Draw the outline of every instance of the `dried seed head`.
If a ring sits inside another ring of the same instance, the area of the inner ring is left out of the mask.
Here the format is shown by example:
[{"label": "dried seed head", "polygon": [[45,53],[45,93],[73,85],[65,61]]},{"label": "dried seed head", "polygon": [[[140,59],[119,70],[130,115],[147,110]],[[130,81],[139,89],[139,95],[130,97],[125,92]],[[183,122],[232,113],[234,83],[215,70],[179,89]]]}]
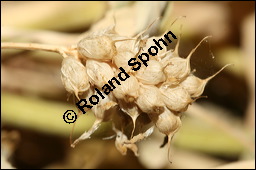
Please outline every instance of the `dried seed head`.
[{"label": "dried seed head", "polygon": [[187,77],[182,83],[181,81],[181,86],[189,93],[191,97],[195,98],[201,96],[208,81],[209,81],[222,71],[224,69],[228,66],[232,65],[231,64],[227,64],[216,73],[213,75],[205,79],[201,79],[193,75],[192,74]]},{"label": "dried seed head", "polygon": [[186,59],[180,58],[178,54],[178,49],[180,40],[178,40],[178,42],[174,51],[167,54],[166,57],[169,58],[168,63],[164,69],[164,71],[167,76],[167,80],[170,85],[173,84],[177,84],[183,79],[187,76],[188,76],[191,71],[190,65],[190,61],[191,57],[195,51],[200,45],[203,41],[210,37],[211,36],[206,36],[208,37],[203,38],[198,44],[190,53]]},{"label": "dried seed head", "polygon": [[139,93],[139,96],[136,102],[136,103],[141,110],[146,113],[160,114],[162,112],[165,105],[162,98],[161,93],[157,87],[150,85],[141,85]]},{"label": "dried seed head", "polygon": [[182,112],[186,111],[189,104],[193,102],[189,94],[183,87],[178,85],[179,86],[169,86],[165,84],[163,84],[160,88],[160,90],[162,94],[162,98],[167,107],[171,110],[177,112]]},{"label": "dried seed head", "polygon": [[149,62],[148,60],[148,65],[147,67],[143,65],[140,69],[140,70],[137,71],[135,75],[138,80],[142,83],[144,84],[155,85],[165,81],[166,77],[164,73],[163,72],[163,68],[161,63],[155,60],[150,60]]},{"label": "dried seed head", "polygon": [[62,62],[61,73],[61,77],[62,83],[63,83],[66,90],[70,93],[74,93],[79,100],[79,93],[82,93],[88,90],[90,86],[89,82],[88,77],[85,66],[79,61],[76,59],[72,57],[65,57]]},{"label": "dried seed head", "polygon": [[78,51],[82,57],[99,60],[105,60],[103,61],[111,60],[116,54],[116,48],[114,43],[111,37],[109,36],[103,35],[101,36],[89,36],[84,38],[78,42]]},{"label": "dried seed head", "polygon": [[109,64],[108,64],[104,62],[93,60],[88,60],[86,61],[87,75],[88,73],[90,83],[97,86],[97,87],[102,88],[102,86],[106,84],[108,81],[109,80],[114,77],[114,73],[112,69]]},{"label": "dried seed head", "polygon": [[114,96],[118,99],[121,99],[128,103],[131,102],[132,102],[138,97],[139,89],[139,83],[137,79],[134,76],[130,75],[130,77],[126,79],[127,80],[121,82],[121,85],[118,85],[113,91]]}]

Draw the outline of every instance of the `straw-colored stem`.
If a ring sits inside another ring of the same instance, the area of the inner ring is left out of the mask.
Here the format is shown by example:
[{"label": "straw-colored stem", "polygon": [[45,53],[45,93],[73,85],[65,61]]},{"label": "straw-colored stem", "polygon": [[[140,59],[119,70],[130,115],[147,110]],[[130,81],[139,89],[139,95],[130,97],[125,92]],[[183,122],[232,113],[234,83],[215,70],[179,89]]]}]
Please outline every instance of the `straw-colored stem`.
[{"label": "straw-colored stem", "polygon": [[66,47],[54,45],[49,45],[33,43],[23,43],[7,42],[2,42],[1,45],[1,49],[13,49],[30,50],[40,50],[44,51],[55,52],[59,53],[64,57],[66,57],[66,51],[68,51],[68,49]]}]

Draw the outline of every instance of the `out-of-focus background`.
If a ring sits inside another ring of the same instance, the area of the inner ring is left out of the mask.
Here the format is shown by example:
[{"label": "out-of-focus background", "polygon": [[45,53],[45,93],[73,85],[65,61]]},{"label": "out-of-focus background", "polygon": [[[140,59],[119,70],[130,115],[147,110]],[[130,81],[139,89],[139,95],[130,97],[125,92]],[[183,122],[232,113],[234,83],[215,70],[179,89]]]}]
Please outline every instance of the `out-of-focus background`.
[{"label": "out-of-focus background", "polygon": [[[60,72],[62,57],[58,54],[48,52],[7,49],[1,51],[1,158],[2,168],[163,168],[255,168],[255,42],[255,1],[225,2],[125,2],[9,2],[1,1],[1,42],[29,42],[60,45],[71,45],[76,43],[86,31],[104,28],[114,23],[113,18],[116,17],[117,31],[122,35],[133,35],[143,30],[158,17],[162,16],[159,21],[154,24],[150,30],[150,35],[159,35],[168,29],[178,35],[182,32],[180,51],[181,57],[186,57],[202,38],[208,35],[214,36],[198,48],[191,60],[192,69],[196,68],[196,75],[201,78],[205,78],[213,74],[226,64],[233,63],[234,65],[226,69],[208,83],[203,95],[209,97],[199,99],[185,112],[182,119],[183,125],[179,132],[175,135],[172,142],[171,155],[172,165],[167,160],[167,147],[160,148],[164,137],[157,130],[146,140],[139,143],[139,157],[135,157],[132,152],[128,152],[127,156],[122,156],[115,147],[114,140],[101,140],[110,134],[111,129],[108,123],[104,124],[90,139],[78,144],[74,149],[70,147],[69,137],[73,124],[66,124],[62,117],[64,112],[68,109],[77,110],[71,100],[67,102],[67,94],[61,82]],[[90,127],[94,119],[92,114],[80,116],[76,124],[73,137],[77,137]],[[184,15],[187,17],[179,19],[172,26],[170,25],[176,18]]]}]

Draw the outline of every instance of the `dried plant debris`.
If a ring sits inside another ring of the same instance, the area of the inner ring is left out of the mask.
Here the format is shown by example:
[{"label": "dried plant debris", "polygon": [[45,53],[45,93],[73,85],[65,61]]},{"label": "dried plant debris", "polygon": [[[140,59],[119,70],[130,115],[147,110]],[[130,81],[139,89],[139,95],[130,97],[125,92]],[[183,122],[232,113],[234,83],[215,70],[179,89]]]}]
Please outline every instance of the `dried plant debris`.
[{"label": "dried plant debris", "polygon": [[[162,133],[167,136],[163,145],[167,142],[169,149],[172,138],[182,125],[181,118],[182,114],[195,100],[201,96],[208,81],[214,77],[229,65],[226,65],[215,74],[205,79],[201,79],[195,76],[191,70],[190,65],[190,61],[191,57],[200,44],[210,36],[203,38],[199,43],[189,54],[185,59],[180,57],[178,51],[180,39],[175,36],[172,32],[167,30],[164,34],[158,37],[151,37],[146,33],[149,27],[140,33],[131,37],[120,35],[115,31],[115,24],[107,28],[86,34],[77,44],[70,47],[65,47],[37,46],[37,49],[48,50],[62,54],[64,58],[62,63],[61,72],[61,78],[65,88],[69,93],[74,94],[79,101],[76,104],[81,112],[85,113],[90,109],[94,114],[96,119],[92,127],[72,143],[72,148],[82,140],[89,139],[94,132],[99,128],[102,122],[112,121],[113,126],[113,130],[116,134],[116,147],[124,156],[128,149],[132,150],[137,157],[138,149],[136,143],[150,135],[155,127]],[[168,50],[167,46],[176,39],[178,39],[175,49]],[[11,48],[10,43],[1,43],[2,47]],[[146,116],[150,122],[146,123],[142,118]],[[142,132],[148,125],[152,125],[146,132]],[[17,46],[22,49],[26,49],[26,46]]]}]

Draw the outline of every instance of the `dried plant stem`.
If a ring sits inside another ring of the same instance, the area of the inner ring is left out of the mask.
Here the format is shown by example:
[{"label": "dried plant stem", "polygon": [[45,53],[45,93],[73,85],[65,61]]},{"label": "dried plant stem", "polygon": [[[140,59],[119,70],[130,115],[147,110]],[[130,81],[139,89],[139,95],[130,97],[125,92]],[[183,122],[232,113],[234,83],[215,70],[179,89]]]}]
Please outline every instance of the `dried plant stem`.
[{"label": "dried plant stem", "polygon": [[14,49],[31,50],[39,50],[52,52],[56,52],[60,54],[64,57],[67,57],[67,53],[71,53],[70,52],[71,49],[68,49],[68,48],[64,46],[50,45],[43,44],[31,43],[22,43],[8,42],[4,42],[2,43],[1,44],[1,49]]}]

